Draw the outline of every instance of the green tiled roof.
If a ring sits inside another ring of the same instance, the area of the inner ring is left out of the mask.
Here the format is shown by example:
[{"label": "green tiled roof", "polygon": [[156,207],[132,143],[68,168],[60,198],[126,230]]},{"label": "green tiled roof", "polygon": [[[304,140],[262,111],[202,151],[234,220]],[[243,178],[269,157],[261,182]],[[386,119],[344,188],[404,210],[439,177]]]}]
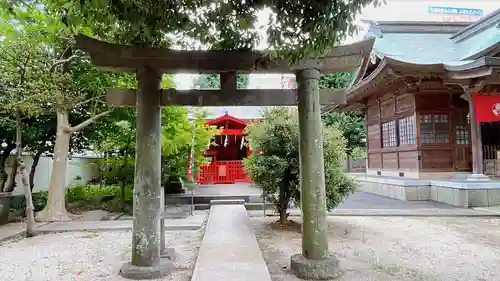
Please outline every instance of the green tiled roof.
[{"label": "green tiled roof", "polygon": [[[376,24],[372,24],[368,32],[367,36],[372,36],[376,38],[375,45],[373,51],[380,57],[389,57],[401,61],[416,64],[441,64],[453,66],[462,65],[475,61],[468,58],[495,45],[500,45],[500,9],[476,23],[472,24],[456,34],[451,31],[435,32],[427,32],[424,25],[421,26],[421,31],[410,31],[406,32],[403,30],[395,32],[394,30],[385,31],[380,29]],[[460,37],[459,33],[464,33],[466,30],[471,30],[469,35]],[[419,24],[415,22],[415,27]]]}]

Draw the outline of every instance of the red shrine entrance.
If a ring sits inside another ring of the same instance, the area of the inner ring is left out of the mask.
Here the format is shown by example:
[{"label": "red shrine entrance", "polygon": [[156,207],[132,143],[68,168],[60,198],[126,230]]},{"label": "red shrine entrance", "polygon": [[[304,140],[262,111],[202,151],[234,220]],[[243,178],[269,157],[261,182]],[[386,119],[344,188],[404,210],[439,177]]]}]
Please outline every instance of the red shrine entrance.
[{"label": "red shrine entrance", "polygon": [[197,182],[200,184],[216,184],[242,182],[248,182],[252,181],[248,177],[244,169],[243,160],[249,156],[251,152],[245,139],[245,129],[248,123],[244,121],[231,116],[226,113],[225,115],[205,123],[206,126],[215,126],[220,130],[218,135],[215,136],[209,149],[205,152],[205,156],[209,159],[209,163],[200,166],[197,175]]}]

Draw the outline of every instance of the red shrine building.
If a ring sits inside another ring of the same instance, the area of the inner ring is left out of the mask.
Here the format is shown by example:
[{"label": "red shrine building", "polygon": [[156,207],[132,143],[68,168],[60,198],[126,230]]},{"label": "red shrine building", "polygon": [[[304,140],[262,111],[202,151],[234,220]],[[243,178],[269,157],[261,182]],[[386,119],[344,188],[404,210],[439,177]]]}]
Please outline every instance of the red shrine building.
[{"label": "red shrine building", "polygon": [[[229,106],[227,107],[204,107],[210,117],[212,116],[211,120],[205,122],[205,126],[216,126],[219,130],[219,134],[212,139],[212,144],[205,154],[208,163],[196,168],[196,180],[198,184],[228,184],[242,182],[252,182],[246,173],[244,167],[243,160],[251,155],[252,151],[248,142],[245,138],[245,130],[247,125],[251,123],[260,122],[262,119],[261,111],[264,107],[246,106]],[[254,74],[249,77],[249,88],[296,88],[294,75],[260,74]]]},{"label": "red shrine building", "polygon": [[212,140],[212,144],[205,154],[208,159],[208,163],[200,166],[197,172],[197,182],[200,184],[229,184],[239,182],[251,182],[244,169],[243,160],[251,155],[251,150],[245,138],[245,129],[249,122],[253,122],[239,119],[227,114],[214,119],[206,122],[205,126],[214,126],[219,129],[219,133]]}]

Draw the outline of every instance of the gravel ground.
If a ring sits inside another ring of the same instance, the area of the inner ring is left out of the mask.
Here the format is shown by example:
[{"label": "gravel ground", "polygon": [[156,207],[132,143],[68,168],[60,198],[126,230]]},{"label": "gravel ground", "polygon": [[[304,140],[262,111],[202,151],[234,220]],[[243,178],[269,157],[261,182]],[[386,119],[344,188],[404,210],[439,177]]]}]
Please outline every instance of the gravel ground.
[{"label": "gravel ground", "polygon": [[[442,281],[500,281],[500,219],[469,218],[359,217],[329,217],[329,249],[338,257],[345,272],[339,280],[352,281]],[[276,218],[262,218],[251,218],[255,231],[272,277],[274,281],[296,281],[300,280],[289,273],[288,269],[290,256],[301,251],[300,225],[298,223],[286,229],[279,229],[275,226]]]},{"label": "gravel ground", "polygon": [[[131,231],[110,232],[73,232],[42,235],[32,238],[15,241],[6,242],[0,245],[0,281],[101,281],[120,281],[128,280],[119,276],[118,272],[123,263],[131,261]],[[159,280],[166,281],[190,281],[203,232],[197,231],[190,231],[166,232],[167,247],[175,247],[178,257],[175,263],[176,269],[171,275]]]}]

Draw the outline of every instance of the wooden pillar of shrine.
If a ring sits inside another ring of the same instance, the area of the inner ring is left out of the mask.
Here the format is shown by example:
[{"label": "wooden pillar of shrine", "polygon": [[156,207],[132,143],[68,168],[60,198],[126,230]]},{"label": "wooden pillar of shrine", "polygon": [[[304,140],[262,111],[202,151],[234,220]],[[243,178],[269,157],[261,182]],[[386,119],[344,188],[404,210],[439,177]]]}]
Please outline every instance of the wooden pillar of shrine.
[{"label": "wooden pillar of shrine", "polygon": [[472,97],[472,93],[477,93],[481,90],[482,86],[481,84],[473,87],[469,86],[462,86],[465,92],[461,97],[468,101],[469,107],[470,129],[471,138],[472,161],[472,174],[467,177],[467,180],[474,181],[486,181],[490,178],[484,174],[484,162],[483,157],[481,123],[476,121],[476,112]]},{"label": "wooden pillar of shrine", "polygon": [[302,221],[302,253],[291,256],[291,271],[300,278],[322,280],[335,278],[340,274],[339,261],[329,253],[327,234],[327,217],[323,144],[321,113],[321,108],[319,100],[319,86],[320,70],[312,68],[296,71],[298,86],[299,146],[301,203]]},{"label": "wooden pillar of shrine", "polygon": [[161,236],[162,232],[160,220],[164,208],[163,204],[161,180],[161,118],[160,95],[161,72],[151,68],[145,67],[137,70],[138,87],[136,108],[137,112],[137,120],[135,173],[133,197],[133,210],[132,261],[123,266],[119,273],[124,277],[131,279],[154,279],[163,277],[169,274],[173,268],[171,261],[160,258],[161,248]]}]

